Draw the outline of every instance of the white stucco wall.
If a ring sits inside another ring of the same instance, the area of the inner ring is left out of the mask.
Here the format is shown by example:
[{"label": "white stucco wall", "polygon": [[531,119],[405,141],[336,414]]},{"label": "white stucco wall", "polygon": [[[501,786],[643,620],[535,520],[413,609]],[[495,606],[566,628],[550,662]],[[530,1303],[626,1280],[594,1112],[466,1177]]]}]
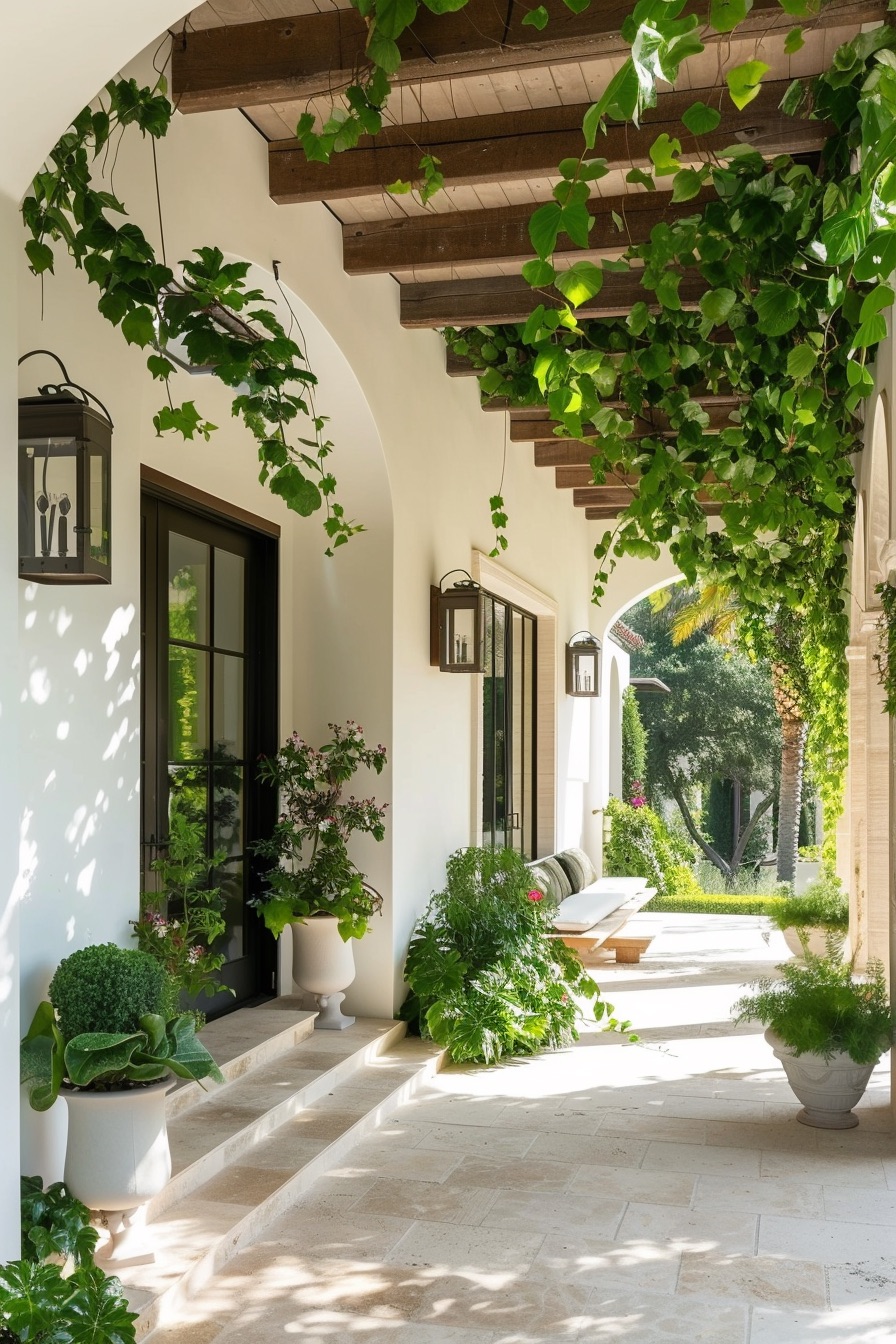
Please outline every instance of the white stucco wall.
[{"label": "white stucco wall", "polygon": [[[447,853],[471,840],[471,791],[479,786],[472,727],[480,679],[444,676],[429,666],[429,588],[443,573],[493,545],[487,502],[502,476],[503,417],[480,412],[477,383],[445,377],[443,340],[435,333],[402,331],[398,319],[398,286],[388,277],[347,278],[341,268],[341,227],[322,206],[277,207],[268,199],[266,144],[238,112],[192,117],[178,116],[158,155],[169,260],[207,243],[255,264],[267,290],[274,257],[292,295],[320,381],[317,410],[330,416],[341,502],[370,529],[326,561],[319,520],[298,520],[258,484],[254,445],[229,414],[229,397],[211,380],[177,375],[176,399],[192,398],[219,429],[209,444],[155,439],[150,420],[164,394],[146,373],[143,353],[129,347],[95,310],[96,290],[60,255],[57,277],[46,279],[43,320],[39,284],[25,269],[19,234],[0,255],[19,262],[19,350],[47,345],[68,363],[70,375],[99,394],[115,420],[113,486],[113,582],[109,588],[74,589],[19,584],[15,576],[15,522],[2,531],[8,560],[0,570],[0,615],[7,638],[18,628],[18,660],[0,660],[0,706],[15,705],[12,725],[0,715],[0,735],[20,730],[23,747],[19,778],[3,777],[9,805],[0,816],[2,860],[11,870],[20,819],[25,818],[27,862],[21,876],[23,1012],[30,1015],[60,957],[88,941],[126,941],[138,901],[139,667],[139,487],[141,462],[282,524],[280,592],[281,736],[295,726],[311,739],[325,734],[327,721],[354,718],[391,749],[387,774],[358,786],[390,804],[387,842],[359,847],[358,858],[387,899],[384,916],[357,948],[358,976],[345,1005],[350,1012],[390,1014],[401,998],[401,966],[411,927],[443,875]],[[504,484],[511,547],[500,563],[551,598],[557,607],[557,841],[590,843],[599,824],[590,815],[604,794],[605,712],[564,696],[562,647],[569,635],[588,625],[603,637],[589,600],[597,531],[533,464],[529,447],[509,444]],[[157,229],[149,145],[132,133],[118,155],[114,187],[152,239]],[[26,1112],[26,1167],[56,1175],[49,1154],[59,1151],[61,1113],[42,1122]],[[614,608],[649,585],[649,565],[623,561],[614,578]],[[22,370],[23,393],[51,375],[33,361]],[[4,1035],[7,1080],[15,1074],[15,1024]],[[11,431],[15,410],[8,385],[1,408]],[[1,373],[11,384],[11,348]],[[146,55],[134,73],[147,76]]]}]

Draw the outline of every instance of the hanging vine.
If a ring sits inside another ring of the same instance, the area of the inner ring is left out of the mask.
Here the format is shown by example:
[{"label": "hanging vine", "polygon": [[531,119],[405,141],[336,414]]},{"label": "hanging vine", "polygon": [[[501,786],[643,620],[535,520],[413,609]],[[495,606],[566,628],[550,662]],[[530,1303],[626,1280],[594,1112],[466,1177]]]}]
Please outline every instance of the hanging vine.
[{"label": "hanging vine", "polygon": [[880,599],[882,609],[877,628],[881,650],[875,656],[880,683],[885,692],[885,712],[890,715],[896,715],[896,589],[888,583],[882,583],[874,589]]},{"label": "hanging vine", "polygon": [[30,234],[25,251],[36,275],[54,271],[54,243],[61,243],[99,291],[98,310],[119,328],[127,342],[148,350],[147,366],[153,378],[165,383],[169,401],[153,419],[157,434],[175,430],[185,438],[209,437],[217,427],[204,418],[192,401],[174,404],[169,381],[176,368],[168,353],[173,345],[181,343],[191,364],[205,367],[235,394],[231,408],[257,441],[261,480],[293,510],[306,517],[323,508],[328,554],[363,528],[348,519],[335,497],[336,483],[328,462],[334,446],[325,436],[326,418],[317,414],[308,396],[317,381],[300,346],[290,338],[262,290],[246,288],[247,263],[226,263],[220,249],[203,245],[175,271],[159,258],[143,231],[126,217],[125,206],[112,192],[94,184],[93,173],[103,179],[99,157],[117,153],[117,142],[130,125],[156,140],[167,134],[173,112],[163,77],[152,87],[140,87],[134,79],[110,82],[98,104],[84,109],[55,146],[23,204],[23,219]]}]

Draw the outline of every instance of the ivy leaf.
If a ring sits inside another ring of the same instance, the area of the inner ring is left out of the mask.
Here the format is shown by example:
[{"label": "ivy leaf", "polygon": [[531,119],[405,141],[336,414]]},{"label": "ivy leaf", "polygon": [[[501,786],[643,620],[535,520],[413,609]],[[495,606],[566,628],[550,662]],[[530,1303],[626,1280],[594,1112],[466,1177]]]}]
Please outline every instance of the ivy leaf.
[{"label": "ivy leaf", "polygon": [[377,0],[375,12],[375,25],[372,31],[385,39],[395,39],[413,22],[417,9],[416,0]]},{"label": "ivy leaf", "polygon": [[675,311],[680,311],[682,306],[678,291],[682,277],[679,272],[671,270],[665,270],[661,276],[656,288],[656,294],[663,307]]},{"label": "ivy leaf", "polygon": [[710,11],[710,23],[717,33],[726,33],[731,31],[742,22],[752,7],[753,0],[711,0]]},{"label": "ivy leaf", "polygon": [[549,263],[538,258],[525,263],[522,268],[522,277],[533,287],[544,287],[554,283],[556,273],[553,266]]},{"label": "ivy leaf", "polygon": [[846,210],[834,215],[823,224],[820,231],[820,238],[828,265],[835,266],[858,254],[864,247],[867,235],[867,218],[863,211]]},{"label": "ivy leaf", "polygon": [[526,13],[522,20],[524,26],[532,26],[539,30],[543,30],[547,25],[549,21],[549,14],[547,9],[543,5]]},{"label": "ivy leaf", "polygon": [[667,133],[662,132],[649,148],[649,155],[654,165],[656,174],[663,176],[678,172],[681,166],[678,156],[682,150],[680,140],[671,138]]},{"label": "ivy leaf", "polygon": [[652,175],[640,168],[637,167],[630,170],[626,175],[627,182],[644,186],[650,191],[656,191],[656,184]]},{"label": "ivy leaf", "polygon": [[754,307],[757,313],[759,329],[762,333],[771,336],[782,336],[794,327],[799,319],[800,305],[799,292],[789,285],[780,282],[762,281],[758,291],[754,298]]},{"label": "ivy leaf", "polygon": [[603,274],[600,267],[587,260],[578,261],[567,270],[558,274],[554,285],[567,299],[573,307],[577,307],[599,293],[603,283]]},{"label": "ivy leaf", "polygon": [[539,257],[544,260],[553,253],[561,226],[562,208],[557,201],[552,201],[538,208],[529,220],[529,234],[532,245]]},{"label": "ivy leaf", "polygon": [[192,440],[197,433],[207,440],[218,426],[202,419],[193,401],[188,401],[179,406],[172,407],[164,406],[152,419],[157,436],[172,429],[186,439]]},{"label": "ivy leaf", "polygon": [[400,195],[409,194],[413,189],[413,184],[403,180],[399,179],[391,183],[386,185],[386,190],[391,194]]},{"label": "ivy leaf", "polygon": [[639,301],[632,308],[626,320],[628,328],[634,336],[640,335],[646,327],[650,319],[650,314],[646,302]]},{"label": "ivy leaf", "polygon": [[780,7],[789,15],[796,18],[808,18],[817,15],[819,11],[821,0],[779,0]]},{"label": "ivy leaf", "polygon": [[785,54],[792,55],[799,51],[805,45],[802,28],[795,27],[788,32],[785,38],[784,47]]},{"label": "ivy leaf", "polygon": [[154,354],[147,357],[147,367],[155,380],[166,380],[174,370],[174,366],[168,359],[161,355]]},{"label": "ivy leaf", "polygon": [[860,311],[860,322],[866,322],[884,309],[892,304],[894,300],[894,290],[887,284],[878,284],[863,300]]},{"label": "ivy leaf", "polygon": [[156,331],[153,312],[147,307],[142,305],[135,308],[126,315],[122,322],[122,332],[128,343],[144,347],[155,340]]},{"label": "ivy leaf", "polygon": [[798,344],[789,352],[787,360],[787,375],[795,380],[801,380],[807,377],[813,370],[817,364],[818,352],[811,346],[807,344]]},{"label": "ivy leaf", "polygon": [[48,245],[33,238],[28,240],[25,245],[25,250],[31,269],[35,275],[48,271],[53,272],[54,254],[52,248]]},{"label": "ivy leaf", "polygon": [[747,61],[726,73],[726,81],[732,101],[738,109],[742,110],[757,97],[760,91],[762,78],[770,69],[769,65],[761,61]]},{"label": "ivy leaf", "polygon": [[577,15],[583,12],[589,8],[591,0],[564,0],[566,7],[572,12]]},{"label": "ivy leaf", "polygon": [[584,247],[588,245],[590,229],[594,226],[595,220],[589,213],[584,203],[580,202],[573,202],[563,206],[560,213],[561,217],[560,225],[561,229],[577,246]]},{"label": "ivy leaf", "polygon": [[524,343],[530,345],[534,343],[541,328],[546,309],[544,304],[539,304],[531,313],[524,326],[521,338]]},{"label": "ivy leaf", "polygon": [[720,288],[709,291],[701,297],[699,305],[702,315],[714,325],[719,325],[727,319],[736,302],[736,295],[734,291],[725,287]]},{"label": "ivy leaf", "polygon": [[684,202],[698,196],[703,186],[703,177],[700,171],[690,168],[683,168],[676,173],[673,183],[672,202]]},{"label": "ivy leaf", "polygon": [[717,110],[706,105],[701,101],[697,101],[682,114],[682,122],[691,133],[696,136],[710,133],[717,128],[721,120],[721,113]]},{"label": "ivy leaf", "polygon": [[380,67],[387,76],[395,74],[401,65],[401,53],[395,41],[384,36],[377,23],[371,30],[366,47],[366,54],[371,63]]},{"label": "ivy leaf", "polygon": [[269,482],[269,487],[272,493],[283,498],[289,508],[303,517],[307,517],[322,506],[322,499],[320,491],[316,485],[305,477],[293,463],[289,463],[274,473]]}]

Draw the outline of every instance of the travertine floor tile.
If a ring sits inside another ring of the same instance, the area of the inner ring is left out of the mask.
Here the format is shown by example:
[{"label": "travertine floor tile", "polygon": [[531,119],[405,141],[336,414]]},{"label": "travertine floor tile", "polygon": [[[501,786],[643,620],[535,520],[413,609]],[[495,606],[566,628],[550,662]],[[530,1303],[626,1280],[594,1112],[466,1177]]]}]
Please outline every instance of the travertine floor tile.
[{"label": "travertine floor tile", "polygon": [[760,1219],[759,1253],[766,1255],[790,1255],[794,1246],[799,1246],[801,1258],[813,1260],[826,1265],[843,1264],[865,1259],[872,1255],[896,1257],[896,1227],[844,1221],[800,1219],[769,1215]]},{"label": "travertine floor tile", "polygon": [[578,1168],[575,1164],[551,1161],[530,1162],[525,1159],[506,1160],[465,1155],[446,1178],[446,1184],[453,1186],[495,1189],[557,1191],[562,1191],[568,1188]]},{"label": "travertine floor tile", "polygon": [[435,1125],[419,1139],[418,1149],[448,1150],[458,1153],[472,1153],[478,1156],[493,1156],[510,1159],[519,1159],[527,1155],[534,1142],[543,1137],[527,1131],[510,1131],[489,1127],[457,1125]]},{"label": "travertine floor tile", "polygon": [[764,1178],[778,1178],[809,1181],[817,1184],[886,1189],[887,1185],[883,1162],[880,1158],[827,1154],[817,1151],[802,1153],[763,1151],[761,1157],[761,1173]]},{"label": "travertine floor tile", "polygon": [[894,1344],[894,1316],[891,1308],[880,1309],[871,1304],[855,1308],[807,1311],[757,1307],[753,1309],[749,1344]]},{"label": "travertine floor tile", "polygon": [[747,1325],[747,1309],[741,1305],[697,1302],[687,1299],[659,1296],[634,1289],[623,1295],[596,1287],[588,1304],[597,1322],[581,1336],[582,1344],[587,1341],[622,1340],[632,1344],[745,1344]]},{"label": "travertine floor tile", "polygon": [[795,1306],[823,1308],[826,1304],[824,1272],[821,1266],[806,1260],[788,1259],[767,1256],[725,1255],[716,1251],[702,1252],[685,1252],[682,1256],[678,1285],[678,1294],[691,1294],[703,1299],[722,1298],[789,1308]]},{"label": "travertine floor tile", "polygon": [[674,1206],[630,1203],[616,1234],[616,1240],[624,1244],[640,1244],[668,1245],[675,1250],[752,1254],[755,1247],[757,1218],[749,1213],[712,1210],[686,1210]]},{"label": "travertine floor tile", "polygon": [[690,1205],[697,1178],[693,1174],[597,1165],[582,1165],[575,1170],[568,1187],[571,1192],[582,1195],[594,1195],[657,1204]]},{"label": "travertine floor tile", "polygon": [[603,1164],[621,1167],[626,1166],[636,1167],[640,1166],[648,1149],[648,1142],[640,1138],[628,1138],[611,1135],[604,1136],[599,1132],[593,1137],[564,1134],[537,1134],[527,1155],[528,1159],[537,1163],[543,1159],[581,1164]]},{"label": "travertine floor tile", "polygon": [[707,1174],[698,1178],[692,1206],[698,1210],[737,1210],[754,1214],[774,1213],[789,1216],[821,1219],[826,1215],[822,1187],[805,1182],[790,1182],[781,1180],[743,1179]]},{"label": "travertine floor tile", "polygon": [[344,1161],[335,1170],[335,1175],[344,1174],[356,1176],[389,1177],[421,1181],[442,1181],[461,1162],[461,1155],[455,1152],[413,1149],[373,1143],[360,1145],[352,1149]]},{"label": "travertine floor tile", "polygon": [[584,1235],[612,1238],[625,1211],[625,1200],[569,1193],[560,1196],[539,1192],[518,1192],[501,1191],[482,1221],[482,1227],[526,1230],[544,1235],[556,1232],[565,1233],[571,1228]]},{"label": "travertine floor tile", "polygon": [[598,1132],[600,1138],[607,1136],[631,1136],[647,1140],[680,1141],[692,1144],[705,1142],[706,1125],[699,1121],[657,1113],[606,1111]]},{"label": "travertine floor tile", "polygon": [[528,1277],[583,1285],[624,1299],[641,1293],[674,1294],[680,1267],[681,1253],[668,1245],[643,1242],[624,1245],[604,1239],[580,1236],[571,1228],[565,1236],[557,1235],[547,1237],[529,1272]]},{"label": "travertine floor tile", "polygon": [[845,1186],[823,1186],[825,1216],[831,1219],[896,1226],[896,1192],[867,1189],[852,1190]]},{"label": "travertine floor tile", "polygon": [[453,1270],[467,1270],[495,1274],[503,1271],[523,1275],[545,1241],[543,1234],[521,1231],[502,1230],[499,1237],[490,1229],[417,1221],[385,1258],[387,1264],[436,1269],[440,1273]]},{"label": "travertine floor tile", "polygon": [[866,1303],[881,1303],[889,1306],[896,1336],[896,1259],[891,1256],[870,1256],[870,1258],[828,1266],[827,1273],[829,1298],[832,1306],[854,1306]]},{"label": "travertine floor tile", "polygon": [[437,1222],[479,1225],[499,1194],[496,1189],[465,1187],[453,1184],[450,1177],[443,1183],[387,1179],[376,1181],[354,1204],[352,1214],[385,1214]]},{"label": "travertine floor tile", "polygon": [[445,1274],[434,1283],[424,1306],[416,1315],[423,1322],[438,1322],[453,1326],[495,1330],[501,1339],[508,1333],[525,1333],[552,1339],[577,1338],[582,1331],[596,1324],[587,1306],[591,1289],[580,1285],[515,1278],[507,1283],[479,1282],[475,1276]]},{"label": "travertine floor tile", "polygon": [[682,1172],[728,1174],[746,1177],[758,1177],[760,1173],[760,1153],[754,1149],[727,1147],[711,1147],[706,1145],[658,1141],[650,1143],[642,1164],[645,1170],[653,1169]]}]

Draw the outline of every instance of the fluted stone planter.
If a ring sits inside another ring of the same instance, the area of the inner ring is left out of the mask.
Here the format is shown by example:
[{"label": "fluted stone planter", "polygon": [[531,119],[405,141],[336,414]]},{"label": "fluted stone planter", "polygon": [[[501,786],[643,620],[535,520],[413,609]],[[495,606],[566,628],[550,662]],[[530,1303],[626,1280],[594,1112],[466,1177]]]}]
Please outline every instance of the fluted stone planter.
[{"label": "fluted stone planter", "polygon": [[104,1258],[117,1265],[152,1263],[155,1253],[145,1242],[140,1215],[141,1207],[164,1188],[171,1176],[171,1158],[166,1127],[166,1095],[175,1082],[170,1076],[146,1086],[112,1091],[64,1090],[68,1113],[68,1136],[63,1180],[73,1195],[92,1210],[101,1213],[112,1237]]},{"label": "fluted stone planter", "polygon": [[[787,927],[782,931],[788,947],[795,957],[803,957],[804,949],[799,933],[803,933],[807,940],[808,951],[814,956],[826,958],[829,954],[827,944],[827,932],[824,928],[816,926],[798,930],[794,927]],[[848,944],[848,935],[838,933],[832,943],[835,955],[842,959],[846,959]]]},{"label": "fluted stone planter", "polygon": [[298,988],[315,996],[319,1008],[315,1029],[341,1030],[353,1024],[356,1018],[342,1014],[341,1004],[345,996],[343,992],[355,979],[352,939],[344,941],[339,932],[336,916],[317,913],[303,921],[296,921],[291,924],[293,944],[293,979]]},{"label": "fluted stone planter", "polygon": [[827,1060],[821,1056],[805,1053],[798,1056],[769,1028],[764,1035],[785,1070],[789,1084],[804,1108],[796,1117],[802,1124],[825,1129],[845,1129],[857,1126],[860,1120],[852,1111],[863,1095],[876,1063],[865,1065],[855,1063],[847,1053],[837,1053]]}]

